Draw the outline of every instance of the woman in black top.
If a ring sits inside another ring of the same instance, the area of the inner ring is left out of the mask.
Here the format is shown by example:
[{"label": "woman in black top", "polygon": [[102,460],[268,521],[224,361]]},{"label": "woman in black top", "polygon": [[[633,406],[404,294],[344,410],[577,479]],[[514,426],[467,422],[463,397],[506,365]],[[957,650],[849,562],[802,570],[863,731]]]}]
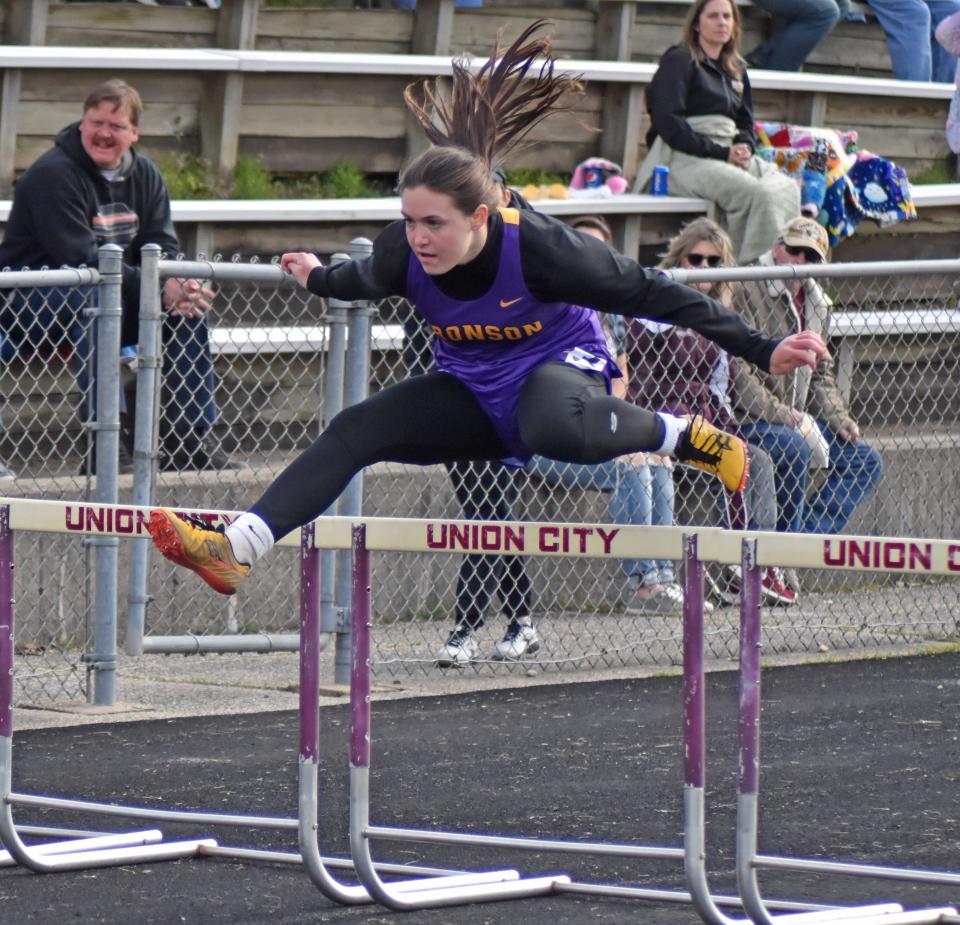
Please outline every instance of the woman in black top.
[{"label": "woman in black top", "polygon": [[755,156],[756,140],[749,79],[739,51],[740,15],[732,0],[697,0],[687,14],[680,43],[666,50],[645,96],[652,124],[647,136],[648,153],[637,180],[637,189],[645,188],[657,164],[670,167],[670,193],[712,200],[722,213],[721,219],[733,241],[740,263],[748,263],[769,249],[786,221],[800,213],[800,191],[798,185],[773,165]]}]

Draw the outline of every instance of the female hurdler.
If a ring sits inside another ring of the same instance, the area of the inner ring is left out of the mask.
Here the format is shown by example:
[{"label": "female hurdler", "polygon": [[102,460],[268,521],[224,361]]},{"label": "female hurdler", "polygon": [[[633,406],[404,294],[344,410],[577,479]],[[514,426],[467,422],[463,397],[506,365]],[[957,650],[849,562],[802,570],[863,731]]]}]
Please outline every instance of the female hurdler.
[{"label": "female hurdler", "polygon": [[399,178],[403,220],[390,225],[377,237],[371,257],[326,267],[312,253],[284,253],[281,266],[313,294],[345,300],[379,299],[396,294],[410,299],[434,332],[436,371],[400,382],[339,413],[311,446],[278,476],[252,508],[224,529],[159,508],[151,513],[148,530],[163,556],[198,573],[214,590],[231,595],[276,540],[320,515],[362,468],[382,460],[427,465],[462,460],[503,460],[521,465],[535,453],[564,462],[596,464],[637,450],[671,456],[716,474],[731,493],[743,490],[749,465],[744,443],[696,416],[688,419],[641,408],[609,395],[610,379],[618,375],[594,310],[666,321],[699,331],[729,352],[778,375],[815,362],[827,349],[819,335],[806,331],[775,342],[749,327],[736,315],[692,288],[674,283],[616,253],[604,243],[537,212],[498,208],[499,190],[493,171],[522,142],[529,131],[581,88],[575,77],[555,75],[549,39],[532,35],[546,24],[533,23],[501,56],[498,42],[487,62],[473,74],[464,61],[455,62],[449,103],[441,100],[428,85],[420,102],[410,86],[403,95],[434,146],[413,160]]}]

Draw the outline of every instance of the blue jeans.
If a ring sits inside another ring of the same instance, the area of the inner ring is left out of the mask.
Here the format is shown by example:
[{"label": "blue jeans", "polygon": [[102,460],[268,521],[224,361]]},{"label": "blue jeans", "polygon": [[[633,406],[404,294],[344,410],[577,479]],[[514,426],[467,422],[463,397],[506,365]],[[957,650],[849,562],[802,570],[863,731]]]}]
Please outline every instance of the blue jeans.
[{"label": "blue jeans", "polygon": [[[663,465],[639,465],[620,460],[613,460],[595,465],[556,462],[541,456],[534,456],[527,469],[539,474],[548,485],[564,488],[601,491],[608,494],[608,506],[612,522],[625,525],[641,526],[645,525],[668,526],[674,523],[674,487],[671,468]],[[622,566],[631,585],[636,587],[675,582],[674,563],[670,560],[643,560],[622,560]]]},{"label": "blue jeans", "polygon": [[[45,287],[41,288],[12,290],[8,304],[0,314],[0,329],[3,333],[2,358],[71,351],[71,360],[83,398],[81,413],[84,421],[90,416],[89,391],[95,368],[94,319],[84,316],[84,310],[96,305],[98,291],[92,287]],[[202,436],[216,420],[218,413],[214,398],[213,360],[209,345],[209,330],[205,319],[166,318],[163,327],[163,388],[161,407],[165,430],[179,434],[194,433]],[[135,340],[137,327],[127,315],[124,307],[124,331],[131,330]]]},{"label": "blue jeans", "polygon": [[823,483],[807,501],[806,494],[811,454],[802,436],[792,428],[760,422],[741,425],[741,433],[749,443],[758,445],[768,453],[776,465],[778,514],[777,529],[782,532],[833,534],[841,532],[858,506],[875,490],[883,471],[883,462],[878,452],[862,440],[856,443],[839,440],[823,421],[817,421],[829,447],[830,465]]},{"label": "blue jeans", "polygon": [[940,46],[933,34],[940,22],[960,10],[960,0],[870,0],[870,6],[887,36],[887,41],[894,77],[902,80],[954,82],[957,59]]},{"label": "blue jeans", "polygon": [[768,39],[749,54],[749,62],[753,67],[792,71],[799,71],[804,62],[815,47],[849,12],[849,0],[754,0],[754,4],[764,9],[779,20],[774,31]]}]

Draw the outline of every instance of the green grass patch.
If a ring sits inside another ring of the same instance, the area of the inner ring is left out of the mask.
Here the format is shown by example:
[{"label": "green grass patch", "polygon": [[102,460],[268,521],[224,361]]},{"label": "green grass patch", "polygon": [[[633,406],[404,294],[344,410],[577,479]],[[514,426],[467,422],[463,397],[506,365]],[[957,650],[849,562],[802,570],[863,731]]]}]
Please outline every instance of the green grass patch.
[{"label": "green grass patch", "polygon": [[366,198],[390,195],[390,189],[382,179],[367,175],[355,164],[348,161],[340,162],[327,172],[300,174],[275,174],[270,172],[258,158],[247,155],[238,158],[232,185],[229,189],[214,181],[209,162],[198,154],[191,153],[159,154],[155,159],[167,185],[171,199],[193,200],[202,199],[299,199]]},{"label": "green grass patch", "polygon": [[507,184],[512,187],[519,188],[529,184],[537,186],[558,183],[568,185],[572,175],[559,172],[539,169],[520,168],[507,171]]}]

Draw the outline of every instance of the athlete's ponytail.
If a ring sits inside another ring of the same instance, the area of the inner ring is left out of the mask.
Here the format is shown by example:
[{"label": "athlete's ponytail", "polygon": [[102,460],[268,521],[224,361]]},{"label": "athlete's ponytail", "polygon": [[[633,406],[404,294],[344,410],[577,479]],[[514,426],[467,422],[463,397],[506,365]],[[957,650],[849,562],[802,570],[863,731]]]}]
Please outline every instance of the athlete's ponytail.
[{"label": "athlete's ponytail", "polygon": [[[470,214],[482,202],[493,208],[500,202],[495,170],[528,141],[529,132],[552,113],[572,107],[574,94],[583,90],[577,77],[554,74],[555,56],[548,36],[532,37],[551,22],[539,19],[526,28],[507,50],[501,54],[499,32],[491,55],[479,70],[471,72],[467,59],[455,59],[449,100],[441,97],[435,82],[422,85],[422,98],[417,98],[417,84],[407,86],[403,97],[435,147],[414,159],[401,174],[397,189],[424,186],[451,195],[461,211]],[[538,59],[542,59],[535,77],[528,76]]]}]

